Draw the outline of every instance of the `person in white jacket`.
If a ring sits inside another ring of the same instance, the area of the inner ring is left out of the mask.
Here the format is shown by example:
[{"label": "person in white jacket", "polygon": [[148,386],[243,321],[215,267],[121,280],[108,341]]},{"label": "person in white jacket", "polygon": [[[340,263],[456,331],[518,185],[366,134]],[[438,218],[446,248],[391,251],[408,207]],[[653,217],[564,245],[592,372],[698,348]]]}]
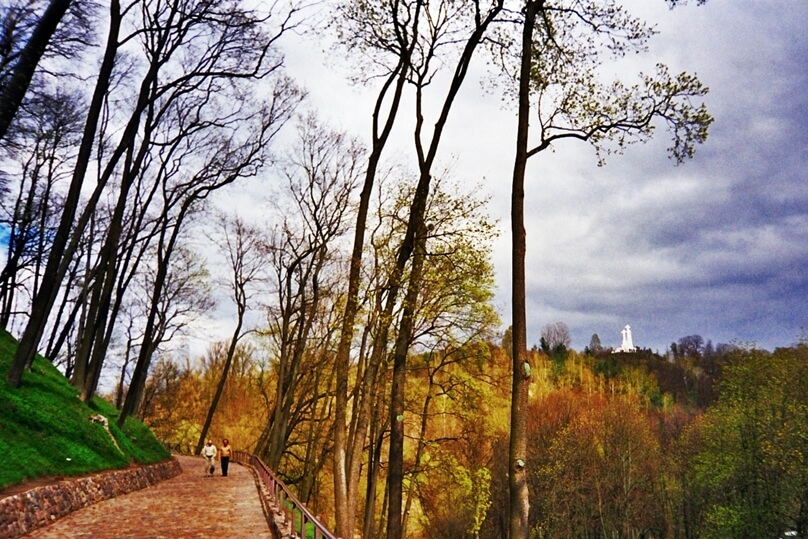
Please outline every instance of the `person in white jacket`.
[{"label": "person in white jacket", "polygon": [[212,440],[208,440],[206,446],[202,449],[201,454],[205,460],[205,474],[208,475],[213,476],[215,471],[215,462],[218,451]]}]

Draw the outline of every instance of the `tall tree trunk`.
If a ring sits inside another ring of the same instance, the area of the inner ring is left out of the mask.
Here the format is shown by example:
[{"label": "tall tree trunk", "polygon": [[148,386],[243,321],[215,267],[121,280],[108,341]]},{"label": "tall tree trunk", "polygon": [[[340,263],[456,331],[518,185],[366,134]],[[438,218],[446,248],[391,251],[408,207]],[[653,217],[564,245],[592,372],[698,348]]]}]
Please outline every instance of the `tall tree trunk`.
[{"label": "tall tree trunk", "polygon": [[[88,363],[88,359],[91,352],[93,330],[98,314],[99,303],[103,284],[101,280],[102,276],[96,272],[94,281],[84,285],[90,287],[88,291],[89,300],[84,307],[84,323],[79,329],[78,335],[79,335],[71,381],[74,387],[81,388],[86,380],[89,367]],[[93,278],[88,275],[88,279]]]},{"label": "tall tree trunk", "polygon": [[[83,289],[77,297],[75,302],[71,305],[69,299],[69,295],[65,294],[60,304],[55,317],[55,324],[46,348],[45,356],[52,360],[57,358],[69,335],[74,325],[79,312],[83,305],[86,293]],[[65,286],[68,290],[72,288],[76,278],[75,272],[71,272],[67,277]],[[69,312],[63,322],[64,312],[69,307]]]},{"label": "tall tree trunk", "polygon": [[108,340],[107,336],[111,335],[118,309],[118,303],[113,304],[113,296],[120,266],[118,258],[129,193],[140,172],[141,165],[148,151],[153,113],[153,108],[150,104],[144,126],[144,132],[139,151],[135,154],[135,139],[131,140],[126,153],[124,172],[121,179],[117,202],[113,212],[103,245],[99,253],[97,267],[89,311],[88,323],[82,338],[81,354],[77,354],[76,363],[85,365],[81,378],[74,377],[74,385],[80,389],[82,401],[88,402],[95,394],[107,348]]},{"label": "tall tree trunk", "polygon": [[513,178],[511,210],[512,240],[512,383],[511,426],[509,450],[509,498],[510,502],[509,539],[527,539],[529,535],[529,500],[526,453],[527,445],[527,400],[530,380],[527,359],[525,276],[526,235],[524,225],[524,183],[528,153],[530,71],[532,60],[532,36],[537,13],[544,0],[526,2],[524,13],[525,17],[523,29],[519,86],[517,140]]},{"label": "tall tree trunk", "polygon": [[16,114],[23,100],[38,65],[53,35],[71,4],[71,0],[51,0],[47,8],[21,53],[17,63],[7,84],[0,92],[0,141],[4,138],[12,121]]},{"label": "tall tree trunk", "polygon": [[118,48],[118,38],[121,22],[120,4],[118,0],[110,0],[110,26],[105,53],[89,109],[72,179],[64,204],[61,219],[52,243],[42,282],[33,299],[29,321],[20,340],[19,345],[7,374],[8,383],[15,387],[19,386],[23,371],[32,364],[49,315],[68,264],[64,264],[63,259],[77,209],[84,179],[88,166],[103,102],[109,86]]},{"label": "tall tree trunk", "polygon": [[425,216],[431,181],[431,172],[448,118],[456,97],[465,80],[470,63],[489,26],[503,8],[503,1],[499,0],[492,5],[484,15],[478,11],[474,29],[468,37],[456,66],[428,145],[424,146],[422,137],[423,117],[423,88],[431,81],[431,77],[416,81],[416,120],[414,136],[420,176],[411,205],[407,229],[397,256],[397,266],[391,278],[390,290],[397,290],[406,264],[411,254],[415,253],[396,343],[390,416],[391,428],[388,469],[388,510],[387,539],[402,539],[402,520],[403,442],[404,383],[406,376],[406,361],[412,332],[413,314],[421,287],[421,272],[424,261],[426,238]]},{"label": "tall tree trunk", "polygon": [[[358,502],[358,491],[360,475],[360,466],[363,460],[366,437],[373,418],[379,411],[383,399],[380,395],[380,385],[379,372],[383,363],[387,359],[389,329],[393,315],[397,290],[389,290],[384,306],[379,315],[379,320],[375,325],[375,334],[371,347],[370,356],[362,375],[362,380],[354,396],[355,401],[350,433],[348,437],[347,460],[351,465],[349,469],[349,488],[348,495],[353,504],[352,509],[356,510]],[[381,296],[377,300],[377,309],[381,302]]]},{"label": "tall tree trunk", "polygon": [[225,361],[217,387],[206,416],[194,454],[200,454],[212,422],[213,417],[215,413],[224,390],[233,359],[235,355],[239,341],[241,337],[241,331],[246,305],[239,303],[237,310],[237,323],[229,344]]},{"label": "tall tree trunk", "polygon": [[[430,372],[427,393],[422,406],[420,426],[418,434],[416,438],[417,442],[417,446],[415,455],[412,466],[413,474],[418,474],[420,470],[421,461],[426,445],[426,439],[429,420],[429,409],[433,398],[434,376]],[[410,481],[403,513],[402,531],[402,535],[406,537],[407,524],[417,486],[417,481],[414,475]]]},{"label": "tall tree trunk", "polygon": [[387,539],[402,539],[402,500],[404,471],[403,467],[405,390],[407,358],[412,337],[414,313],[420,293],[421,282],[426,246],[426,230],[423,222],[427,197],[423,196],[423,205],[416,194],[410,219],[414,224],[414,240],[411,272],[395,347],[391,393],[390,424],[390,433],[387,486],[389,500],[387,530]]},{"label": "tall tree trunk", "polygon": [[[407,73],[408,57],[412,51],[410,47],[383,86],[376,101],[372,121],[373,143],[358,208],[348,283],[348,292],[342,323],[336,359],[336,383],[334,445],[334,467],[336,530],[337,536],[352,537],[355,524],[361,452],[353,452],[354,458],[349,458],[348,419],[348,384],[350,365],[350,352],[358,308],[358,297],[361,280],[361,269],[367,217],[370,199],[382,153],[391,133],[398,111]],[[379,128],[382,105],[392,85],[393,97],[383,125]]]},{"label": "tall tree trunk", "polygon": [[160,300],[170,268],[171,259],[181,230],[181,226],[195,199],[189,196],[182,204],[177,217],[167,241],[165,235],[169,227],[168,218],[164,216],[166,220],[165,227],[161,232],[159,241],[157,267],[148,313],[138,357],[126,396],[117,423],[120,428],[124,426],[127,416],[135,414],[140,403],[153,353],[159,344],[161,332],[157,326],[157,322]]},{"label": "tall tree trunk", "polygon": [[131,336],[131,331],[133,327],[133,320],[130,319],[127,335],[127,340],[125,350],[123,356],[123,363],[121,367],[118,383],[116,387],[115,400],[115,406],[119,411],[122,407],[125,382],[125,377],[130,360],[130,356],[133,348],[133,340]]},{"label": "tall tree trunk", "polygon": [[[267,465],[272,469],[277,469],[284,454],[289,433],[289,424],[295,401],[300,368],[303,361],[316,313],[320,304],[319,275],[326,261],[327,240],[321,245],[313,247],[290,264],[283,268],[286,297],[279,334],[281,340],[274,408],[271,415],[271,420],[265,429],[256,451],[260,455],[264,456]],[[312,299],[306,299],[309,286],[312,291]],[[315,258],[308,262],[309,257]]]},{"label": "tall tree trunk", "polygon": [[[326,419],[330,414],[330,403],[325,399],[318,399],[314,402],[311,417],[316,420],[309,422],[303,470],[307,470],[298,485],[299,499],[304,503],[309,503],[319,487],[318,477],[321,471],[328,461],[329,456],[331,452],[330,445],[326,440],[330,429]],[[334,369],[328,369],[328,375],[326,380],[322,380],[323,376],[323,369],[315,369],[312,388],[315,393],[320,393],[321,384],[325,383],[326,394],[330,394],[334,381]],[[318,508],[314,507],[315,515]]]},{"label": "tall tree trunk", "polygon": [[[381,465],[381,457],[384,438],[385,433],[384,422],[380,420],[378,421],[373,421],[370,432],[370,444],[368,450],[368,472],[366,488],[365,507],[364,509],[365,521],[363,529],[365,539],[375,537],[375,533],[376,513],[375,509],[376,503],[376,493]],[[383,413],[379,412],[379,415],[383,417]],[[375,408],[374,413],[378,412]]]},{"label": "tall tree trunk", "polygon": [[[165,258],[158,262],[158,266],[148,314],[142,341],[134,371],[130,383],[117,423],[120,428],[124,426],[127,416],[135,414],[140,403],[152,356],[159,343],[155,337],[159,332],[157,326],[157,318],[159,307],[159,299],[166,280],[170,255],[170,250]],[[173,244],[170,249],[173,250]]]}]

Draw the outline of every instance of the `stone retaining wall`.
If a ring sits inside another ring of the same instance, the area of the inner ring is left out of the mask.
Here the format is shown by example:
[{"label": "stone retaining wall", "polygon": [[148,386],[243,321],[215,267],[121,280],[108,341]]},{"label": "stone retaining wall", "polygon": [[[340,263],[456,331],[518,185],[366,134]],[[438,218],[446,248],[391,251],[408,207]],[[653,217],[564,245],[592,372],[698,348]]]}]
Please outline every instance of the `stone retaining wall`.
[{"label": "stone retaining wall", "polygon": [[101,501],[142,489],[180,474],[182,470],[178,460],[173,458],[161,463],[134,468],[102,473],[78,479],[62,481],[56,484],[34,488],[28,491],[0,500],[0,539],[11,539],[23,536],[33,530],[65,516],[74,511]]}]

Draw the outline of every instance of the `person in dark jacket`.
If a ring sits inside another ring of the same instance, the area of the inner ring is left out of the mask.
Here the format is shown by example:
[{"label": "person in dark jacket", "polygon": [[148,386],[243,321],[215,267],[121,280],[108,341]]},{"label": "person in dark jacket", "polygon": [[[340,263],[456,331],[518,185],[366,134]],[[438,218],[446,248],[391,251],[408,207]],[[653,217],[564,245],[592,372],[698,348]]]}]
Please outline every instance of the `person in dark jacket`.
[{"label": "person in dark jacket", "polygon": [[229,439],[223,439],[222,445],[219,449],[219,457],[222,475],[222,476],[226,477],[228,474],[229,463],[232,453],[232,448],[229,444]]}]

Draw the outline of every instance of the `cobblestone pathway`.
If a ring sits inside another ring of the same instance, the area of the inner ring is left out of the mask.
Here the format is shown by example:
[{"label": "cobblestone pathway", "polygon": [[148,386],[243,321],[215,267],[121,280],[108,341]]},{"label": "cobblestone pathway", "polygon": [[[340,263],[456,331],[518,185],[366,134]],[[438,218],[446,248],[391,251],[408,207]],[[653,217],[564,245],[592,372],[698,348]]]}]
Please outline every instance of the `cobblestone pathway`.
[{"label": "cobblestone pathway", "polygon": [[272,539],[263,513],[254,479],[249,469],[231,463],[228,477],[222,477],[218,468],[214,477],[204,476],[202,458],[179,456],[183,471],[180,475],[151,487],[90,506],[75,512],[46,527],[31,532],[25,538],[65,539],[88,538],[98,539],[129,538],[148,539],[167,538],[174,539],[225,536],[229,539],[251,538]]}]

